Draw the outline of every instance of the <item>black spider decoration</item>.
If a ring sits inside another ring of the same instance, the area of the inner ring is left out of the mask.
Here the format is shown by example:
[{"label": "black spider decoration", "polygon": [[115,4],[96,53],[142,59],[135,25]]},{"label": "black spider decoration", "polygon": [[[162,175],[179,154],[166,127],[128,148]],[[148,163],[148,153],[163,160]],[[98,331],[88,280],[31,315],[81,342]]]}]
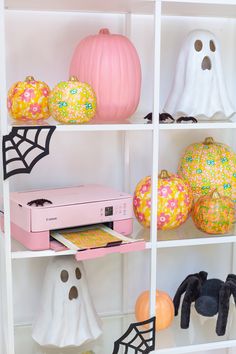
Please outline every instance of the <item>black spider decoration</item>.
[{"label": "black spider decoration", "polygon": [[218,313],[216,328],[216,332],[219,337],[225,334],[229,310],[229,302],[231,294],[233,295],[235,304],[236,304],[236,275],[232,274],[228,275],[225,282],[219,279],[207,279],[207,273],[203,271],[188,275],[180,285],[173,299],[175,310],[175,316],[177,316],[180,304],[181,295],[185,293],[182,304],[180,327],[184,329],[189,328],[191,303],[195,302],[196,311],[203,316],[212,317]]},{"label": "black spider decoration", "polygon": [[[166,124],[174,123],[175,121],[175,119],[168,113],[160,113],[159,116],[159,122],[163,124],[163,123]],[[189,122],[193,123],[197,123],[198,122],[196,118],[191,116],[187,116],[185,117],[183,116],[176,119],[176,123]],[[143,118],[148,120],[148,123],[152,123],[152,113],[149,113]]]},{"label": "black spider decoration", "polygon": [[151,112],[147,114],[144,118],[145,119],[147,119],[147,123],[152,123],[152,113]]},{"label": "black spider decoration", "polygon": [[21,173],[30,173],[35,164],[41,159],[49,154],[49,146],[51,137],[53,133],[57,126],[33,126],[27,127],[21,126],[19,127],[13,127],[11,131],[8,135],[3,136],[2,143],[3,167],[4,179],[6,179],[13,175]]},{"label": "black spider decoration", "polygon": [[179,117],[176,121],[177,123],[188,122],[189,122],[189,121],[193,123],[197,123],[198,122],[196,118],[191,116],[186,116],[188,117]]},{"label": "black spider decoration", "polygon": [[[131,324],[128,329],[114,344],[114,349],[112,354],[116,354],[121,353],[128,354],[130,348],[130,353],[135,354],[147,354],[155,349],[155,317],[153,317],[148,320],[141,322]],[[149,325],[149,328],[145,329],[144,325]]]},{"label": "black spider decoration", "polygon": [[36,199],[34,200],[33,200],[27,203],[27,205],[31,206],[35,204],[36,207],[40,206],[44,206],[44,204],[53,204],[50,200],[44,199]]},{"label": "black spider decoration", "polygon": [[[159,115],[159,119],[160,123],[174,123],[175,121],[174,119],[170,114],[166,113],[162,113],[160,114]],[[152,123],[152,113],[150,113],[148,114],[143,118],[148,120],[148,123]]]}]

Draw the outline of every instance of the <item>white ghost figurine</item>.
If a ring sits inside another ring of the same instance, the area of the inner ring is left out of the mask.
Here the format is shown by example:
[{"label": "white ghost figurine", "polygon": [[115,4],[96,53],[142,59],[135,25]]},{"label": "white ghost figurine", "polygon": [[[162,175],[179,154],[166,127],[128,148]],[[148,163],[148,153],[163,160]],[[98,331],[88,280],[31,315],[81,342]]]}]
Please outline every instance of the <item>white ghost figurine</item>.
[{"label": "white ghost figurine", "polygon": [[218,113],[225,116],[214,117],[214,119],[224,119],[231,116],[235,110],[230,101],[224,79],[221,61],[219,43],[216,38],[211,32],[203,30],[195,30],[190,32],[182,46],[178,58],[175,77],[172,89],[165,105],[164,111],[173,115],[197,116],[201,119],[208,119]]},{"label": "white ghost figurine", "polygon": [[100,321],[96,313],[89,294],[85,273],[82,262],[77,262],[74,257],[62,256],[57,256],[49,264],[47,268],[44,282],[42,292],[41,304],[39,308],[39,313],[33,328],[32,338],[42,346],[55,346],[60,348],[74,346],[79,346],[91,340],[94,340],[100,336],[101,332]]}]

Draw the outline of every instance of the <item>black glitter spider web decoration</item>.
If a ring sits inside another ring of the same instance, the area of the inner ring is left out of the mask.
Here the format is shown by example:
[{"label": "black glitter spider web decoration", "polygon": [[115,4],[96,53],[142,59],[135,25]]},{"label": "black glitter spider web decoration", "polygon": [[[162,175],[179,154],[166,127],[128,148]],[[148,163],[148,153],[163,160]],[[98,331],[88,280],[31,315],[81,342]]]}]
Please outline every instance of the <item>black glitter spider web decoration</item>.
[{"label": "black glitter spider web decoration", "polygon": [[2,144],[3,164],[4,180],[16,174],[25,173],[29,174],[33,168],[36,163],[41,159],[49,154],[49,146],[51,137],[53,133],[57,126],[44,126],[24,127],[13,127],[11,131],[8,135],[3,136]]},{"label": "black glitter spider web decoration", "polygon": [[[141,353],[143,354],[147,354],[155,349],[155,316],[145,321],[131,324],[128,329],[114,344],[114,349],[112,354],[126,354],[130,353],[137,354]],[[144,326],[146,326],[149,325],[149,328],[146,329]]]}]

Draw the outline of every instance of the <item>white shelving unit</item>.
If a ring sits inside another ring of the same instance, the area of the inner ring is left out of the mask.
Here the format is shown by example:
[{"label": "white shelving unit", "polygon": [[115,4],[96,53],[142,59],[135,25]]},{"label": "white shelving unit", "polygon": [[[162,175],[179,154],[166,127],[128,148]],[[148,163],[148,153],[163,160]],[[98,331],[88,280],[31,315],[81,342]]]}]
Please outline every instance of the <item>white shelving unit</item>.
[{"label": "white shelving unit", "polygon": [[[11,240],[9,206],[9,194],[11,190],[20,190],[95,182],[120,188],[132,193],[138,181],[144,176],[152,174],[152,186],[156,187],[158,170],[165,168],[175,172],[181,150],[190,143],[211,135],[230,145],[236,150],[235,137],[236,122],[222,121],[210,121],[193,124],[159,124],[158,118],[171,86],[179,47],[189,31],[195,28],[205,28],[215,33],[222,44],[223,64],[231,99],[235,103],[236,81],[236,0],[166,0],[162,1],[136,0],[0,0],[0,94],[1,136],[8,134],[12,126],[7,114],[6,101],[7,90],[14,81],[23,80],[25,75],[32,74],[53,86],[59,81],[66,79],[70,57],[77,42],[87,35],[95,33],[102,27],[109,27],[111,31],[129,35],[140,55],[143,76],[141,100],[137,112],[127,123],[72,125],[59,125],[51,119],[44,124],[57,124],[51,147],[50,156],[39,162],[30,176],[20,175],[4,181],[2,189],[4,212],[5,234],[1,233],[1,307],[2,339],[0,335],[0,354],[57,354],[58,350],[40,348],[31,338],[31,328],[37,309],[44,272],[50,257],[65,255],[73,256],[74,251],[54,252],[49,250],[34,252],[28,250]],[[114,342],[134,319],[134,303],[140,292],[148,288],[151,293],[151,306],[150,315],[154,315],[156,287],[167,291],[173,296],[178,285],[187,274],[205,269],[211,277],[225,278],[228,273],[235,271],[234,252],[236,237],[236,230],[230,235],[210,236],[198,231],[190,220],[173,232],[157,232],[157,189],[152,187],[153,204],[151,230],[145,230],[135,222],[133,238],[144,238],[147,242],[145,251],[123,255],[117,254],[85,262],[86,270],[95,304],[104,324],[102,337],[93,344],[82,349],[92,349],[98,354],[111,354]],[[192,308],[191,323],[189,330],[181,330],[178,317],[169,329],[157,334],[155,354],[209,353],[216,354],[236,353],[236,341],[235,331],[236,323],[235,311],[232,307],[230,324],[225,337],[217,337],[214,331],[215,318],[203,324]],[[148,125],[142,117],[153,110],[153,123]],[[60,350],[61,354],[78,354],[82,352],[80,348],[72,350]]]}]

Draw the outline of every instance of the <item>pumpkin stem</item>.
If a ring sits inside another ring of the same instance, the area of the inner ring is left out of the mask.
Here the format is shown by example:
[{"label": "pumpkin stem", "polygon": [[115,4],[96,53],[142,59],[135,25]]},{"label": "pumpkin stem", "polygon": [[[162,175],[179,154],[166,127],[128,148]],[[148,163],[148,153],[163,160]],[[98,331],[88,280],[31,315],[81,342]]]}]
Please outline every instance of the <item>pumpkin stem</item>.
[{"label": "pumpkin stem", "polygon": [[110,33],[109,29],[105,28],[101,28],[103,29],[100,29],[99,34],[106,34],[106,35],[110,34]]},{"label": "pumpkin stem", "polygon": [[27,76],[25,80],[25,82],[35,81],[34,77],[32,76]]},{"label": "pumpkin stem", "polygon": [[221,196],[217,190],[216,188],[211,194],[211,198],[214,199],[219,199]]},{"label": "pumpkin stem", "polygon": [[70,76],[69,79],[69,81],[79,81],[77,77],[75,76]]},{"label": "pumpkin stem", "polygon": [[212,137],[209,137],[205,138],[203,145],[204,144],[205,145],[209,145],[214,144],[214,139]]},{"label": "pumpkin stem", "polygon": [[161,170],[161,171],[158,177],[162,179],[166,179],[170,178],[170,175],[169,175],[167,170]]}]

